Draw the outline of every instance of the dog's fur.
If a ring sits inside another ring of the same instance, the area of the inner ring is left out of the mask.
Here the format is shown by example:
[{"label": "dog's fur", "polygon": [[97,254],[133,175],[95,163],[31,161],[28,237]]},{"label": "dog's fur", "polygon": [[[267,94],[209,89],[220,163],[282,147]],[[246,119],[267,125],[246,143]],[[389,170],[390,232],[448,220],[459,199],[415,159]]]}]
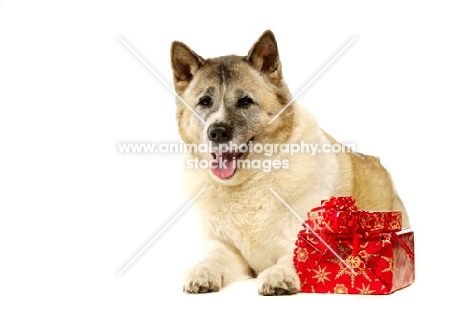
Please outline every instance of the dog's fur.
[{"label": "dog's fur", "polygon": [[[203,234],[205,259],[185,273],[184,291],[191,293],[202,293],[219,290],[223,285],[257,275],[259,293],[263,295],[291,294],[300,290],[300,283],[292,262],[295,241],[302,224],[268,188],[273,190],[304,219],[312,207],[319,206],[321,201],[331,196],[350,195],[356,197],[356,205],[366,210],[402,210],[404,227],[409,227],[409,221],[404,207],[394,188],[390,177],[377,158],[350,151],[342,153],[300,153],[292,155],[276,152],[271,158],[289,161],[289,169],[275,169],[268,173],[258,169],[248,169],[238,168],[230,178],[219,178],[209,170],[186,170],[184,180],[189,194],[194,195],[204,188],[204,192],[195,202]],[[302,142],[320,144],[337,142],[329,135],[320,129],[314,116],[296,103],[289,106],[272,124],[267,124],[292,98],[283,78],[276,41],[272,31],[265,31],[245,57],[231,55],[204,60],[183,43],[174,41],[171,50],[171,61],[176,92],[207,124],[202,123],[180,99],[176,99],[177,110],[176,114],[180,135],[186,144],[205,143],[209,141],[210,126],[221,123],[233,129],[229,139],[238,144],[246,143],[253,137],[255,143],[293,143]],[[188,157],[212,160],[213,154],[192,152]],[[245,157],[250,160],[267,158],[260,153],[249,153]],[[242,98],[250,98],[251,102],[243,103]]]}]

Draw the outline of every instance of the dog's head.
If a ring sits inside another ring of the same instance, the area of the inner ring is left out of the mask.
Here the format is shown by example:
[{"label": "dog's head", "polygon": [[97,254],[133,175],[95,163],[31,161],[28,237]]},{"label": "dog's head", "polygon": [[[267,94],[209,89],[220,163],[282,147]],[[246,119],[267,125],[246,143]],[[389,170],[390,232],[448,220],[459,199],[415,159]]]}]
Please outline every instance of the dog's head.
[{"label": "dog's head", "polygon": [[269,123],[290,101],[292,97],[283,79],[276,39],[271,31],[266,30],[252,47],[247,56],[238,56],[232,55],[206,59],[198,55],[182,42],[174,41],[171,48],[171,62],[175,89],[178,95],[176,99],[177,107],[177,119],[179,132],[184,142],[190,146],[204,144],[213,146],[215,150],[196,150],[190,148],[192,155],[199,159],[212,162],[211,176],[221,182],[228,184],[236,184],[250,176],[249,170],[240,168],[236,163],[261,156],[248,151],[244,148],[233,148],[232,146],[243,146],[249,144],[281,143],[286,141],[290,135],[293,116],[293,111],[289,105],[273,122]]}]

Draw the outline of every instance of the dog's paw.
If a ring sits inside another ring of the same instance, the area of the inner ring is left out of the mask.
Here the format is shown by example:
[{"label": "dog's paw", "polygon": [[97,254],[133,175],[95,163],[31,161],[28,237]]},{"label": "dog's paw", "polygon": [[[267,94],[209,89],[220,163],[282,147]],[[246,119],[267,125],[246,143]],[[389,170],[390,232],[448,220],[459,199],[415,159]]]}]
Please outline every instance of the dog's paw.
[{"label": "dog's paw", "polygon": [[217,292],[221,288],[223,281],[222,272],[217,269],[215,265],[209,266],[203,263],[201,263],[187,270],[184,277],[184,284],[183,291],[189,293],[197,294],[200,293]]},{"label": "dog's paw", "polygon": [[295,269],[292,267],[277,266],[273,266],[260,273],[258,277],[258,290],[260,295],[268,296],[277,295],[288,295],[296,293],[300,290],[300,281]]}]

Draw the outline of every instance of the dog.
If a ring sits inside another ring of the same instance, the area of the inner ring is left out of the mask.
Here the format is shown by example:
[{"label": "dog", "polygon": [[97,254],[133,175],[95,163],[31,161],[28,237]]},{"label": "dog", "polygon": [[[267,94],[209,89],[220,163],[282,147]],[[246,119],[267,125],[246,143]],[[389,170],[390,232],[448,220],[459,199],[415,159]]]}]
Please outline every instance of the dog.
[{"label": "dog", "polygon": [[[283,152],[277,149],[268,156],[261,152],[255,152],[244,146],[304,143],[317,145],[338,144],[331,136],[320,128],[313,114],[295,102],[288,105],[293,98],[284,80],[276,39],[272,31],[266,30],[256,42],[245,57],[233,55],[204,59],[182,42],[174,41],[171,47],[171,62],[176,98],[176,118],[180,136],[187,145],[211,144],[212,150],[190,150],[186,161],[210,161],[210,167],[184,169],[183,182],[186,193],[193,196],[205,189],[194,203],[201,230],[204,259],[184,273],[183,290],[188,293],[215,292],[232,282],[256,276],[259,295],[285,295],[300,292],[300,283],[293,264],[293,252],[297,235],[302,226],[301,222],[285,205],[289,206],[304,220],[309,210],[332,196],[354,196],[356,205],[365,210],[398,210],[402,212],[403,226],[409,227],[408,215],[388,173],[377,158],[361,154],[349,149],[339,153]],[[276,167],[268,171],[258,163],[276,160]]]}]

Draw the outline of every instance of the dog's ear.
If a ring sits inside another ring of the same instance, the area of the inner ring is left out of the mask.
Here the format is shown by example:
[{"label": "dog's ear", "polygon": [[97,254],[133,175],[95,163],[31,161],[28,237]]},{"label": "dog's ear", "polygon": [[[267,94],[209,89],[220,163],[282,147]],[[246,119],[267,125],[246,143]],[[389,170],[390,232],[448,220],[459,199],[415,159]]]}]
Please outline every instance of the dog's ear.
[{"label": "dog's ear", "polygon": [[281,63],[279,57],[278,49],[276,40],[272,31],[270,30],[266,30],[255,43],[250,50],[247,57],[247,61],[251,64],[253,68],[260,71],[265,74],[267,74],[269,79],[273,82],[278,82],[281,78]]},{"label": "dog's ear", "polygon": [[175,87],[178,92],[182,92],[198,71],[200,67],[204,65],[205,61],[203,58],[198,55],[182,42],[174,41],[171,47],[171,63],[173,71],[173,75],[174,83]]}]

